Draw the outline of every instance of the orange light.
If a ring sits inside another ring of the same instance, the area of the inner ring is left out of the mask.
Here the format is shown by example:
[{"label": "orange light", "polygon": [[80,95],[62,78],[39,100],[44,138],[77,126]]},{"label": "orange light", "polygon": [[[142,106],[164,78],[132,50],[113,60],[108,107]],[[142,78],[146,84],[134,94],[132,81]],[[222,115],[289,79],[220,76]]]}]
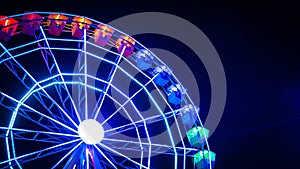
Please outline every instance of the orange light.
[{"label": "orange light", "polygon": [[118,49],[121,48],[123,42],[124,45],[126,45],[126,47],[130,47],[135,44],[135,41],[131,38],[132,37],[126,36],[121,35],[121,38],[118,38],[116,42],[116,46]]},{"label": "orange light", "polygon": [[50,14],[48,18],[51,19],[55,19],[64,20],[68,20],[68,17],[61,14]]},{"label": "orange light", "polygon": [[55,20],[55,23],[58,25],[62,25],[60,24],[66,23],[64,22],[68,20],[68,17],[61,14],[51,14],[47,17],[50,19],[48,23],[50,25],[51,20]]},{"label": "orange light", "polygon": [[116,48],[119,49],[121,47],[122,43],[122,39],[118,38],[120,39],[117,39],[116,44]]},{"label": "orange light", "polygon": [[106,38],[104,37],[109,37],[109,39],[114,32],[114,30],[106,25],[100,24],[99,23],[98,28],[101,28],[99,29],[95,29],[95,37],[97,38],[101,36],[101,37]]},{"label": "orange light", "polygon": [[98,27],[104,31],[106,32],[113,33],[114,33],[114,30],[106,25],[102,24],[99,24]]},{"label": "orange light", "polygon": [[9,20],[7,20],[9,19],[5,20],[5,25],[3,26],[7,26],[9,24]]},{"label": "orange light", "polygon": [[74,25],[78,24],[80,29],[82,29],[85,25],[86,27],[84,28],[89,29],[90,26],[88,26],[92,24],[92,21],[89,20],[83,17],[79,16],[75,16],[73,20],[74,21],[73,24]]},{"label": "orange light", "polygon": [[[120,36],[126,41],[131,43],[133,46],[135,43],[134,39],[132,39],[132,38],[128,36],[122,36],[124,35]],[[126,42],[125,41],[125,43],[126,43]]]}]

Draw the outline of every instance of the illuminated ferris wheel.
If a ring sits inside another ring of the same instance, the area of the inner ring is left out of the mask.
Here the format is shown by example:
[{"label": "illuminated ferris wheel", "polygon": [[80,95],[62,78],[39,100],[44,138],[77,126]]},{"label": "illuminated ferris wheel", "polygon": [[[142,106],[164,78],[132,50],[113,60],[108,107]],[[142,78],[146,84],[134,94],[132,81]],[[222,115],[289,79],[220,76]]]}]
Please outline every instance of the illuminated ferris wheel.
[{"label": "illuminated ferris wheel", "polygon": [[[108,25],[86,17],[61,13],[30,12],[11,16],[0,16],[0,135],[1,143],[0,168],[92,168],[97,169],[124,168],[192,168],[201,169],[214,167],[215,155],[211,150],[207,141],[209,131],[203,127],[199,114],[199,109],[190,98],[185,87],[179,81],[169,68],[156,55],[130,36]],[[123,81],[130,81],[130,86],[124,85]]]}]

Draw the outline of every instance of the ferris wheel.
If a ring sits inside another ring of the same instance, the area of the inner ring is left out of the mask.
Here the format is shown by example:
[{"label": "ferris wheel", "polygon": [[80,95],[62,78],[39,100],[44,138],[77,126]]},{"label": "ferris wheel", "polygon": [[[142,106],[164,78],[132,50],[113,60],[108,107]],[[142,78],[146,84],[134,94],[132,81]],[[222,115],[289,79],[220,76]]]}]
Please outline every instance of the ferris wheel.
[{"label": "ferris wheel", "polygon": [[[0,16],[0,135],[1,143],[0,168],[46,168],[85,169],[92,168],[96,169],[125,168],[194,168],[199,169],[214,168],[215,154],[210,149],[208,142],[209,131],[203,127],[199,114],[199,109],[189,97],[187,90],[168,66],[164,63],[152,52],[130,36],[106,24],[87,17],[55,12],[29,12],[11,16]],[[123,81],[130,81],[130,86],[124,85]]]}]

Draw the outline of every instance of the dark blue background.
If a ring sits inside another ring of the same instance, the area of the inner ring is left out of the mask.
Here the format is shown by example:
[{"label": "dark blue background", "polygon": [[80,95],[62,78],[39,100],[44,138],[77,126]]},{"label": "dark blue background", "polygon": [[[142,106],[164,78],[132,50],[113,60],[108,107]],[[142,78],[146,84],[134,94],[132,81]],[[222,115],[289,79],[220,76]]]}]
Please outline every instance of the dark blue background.
[{"label": "dark blue background", "polygon": [[[63,1],[49,2],[43,1],[38,2],[31,1],[15,2],[0,1],[0,14],[7,15],[21,13],[26,10],[35,11],[58,11],[86,16],[104,22],[108,22],[119,17],[133,13],[151,11],[170,13],[186,19],[199,27],[210,39],[218,52],[223,63],[227,78],[228,96],[224,115],[217,130],[210,139],[211,148],[217,153],[216,169],[243,169],[272,168],[276,169],[299,168],[298,164],[300,135],[299,131],[300,127],[300,61],[299,57],[300,33],[300,15],[296,5],[286,1],[280,3],[270,2],[246,2],[242,1],[234,2],[210,3],[182,1],[177,3],[173,1],[141,1],[137,2],[127,1],[90,1],[86,0],[81,2]],[[209,107],[209,84],[203,87],[204,98],[208,98],[202,105],[205,113]],[[165,37],[153,37],[146,47],[153,47],[172,48],[172,45],[154,44],[155,40]],[[199,65],[187,61],[192,69]],[[199,79],[205,77],[205,73],[200,73]],[[170,39],[164,39],[173,43]]]}]

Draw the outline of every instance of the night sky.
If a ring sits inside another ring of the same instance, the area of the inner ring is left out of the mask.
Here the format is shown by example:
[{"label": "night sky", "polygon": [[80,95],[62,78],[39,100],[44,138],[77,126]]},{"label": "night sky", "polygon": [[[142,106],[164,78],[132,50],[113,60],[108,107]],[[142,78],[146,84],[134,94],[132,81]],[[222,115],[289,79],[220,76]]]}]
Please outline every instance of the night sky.
[{"label": "night sky", "polygon": [[[209,140],[211,148],[217,155],[216,169],[246,169],[269,168],[276,169],[299,168],[298,161],[300,150],[300,130],[300,61],[299,57],[300,33],[300,12],[297,5],[283,1],[279,3],[269,2],[260,3],[256,2],[247,3],[242,1],[222,3],[196,3],[185,1],[179,3],[172,1],[143,1],[137,2],[125,1],[121,3],[116,1],[94,1],[86,0],[79,3],[68,1],[47,2],[43,1],[37,3],[32,1],[22,2],[0,2],[0,15],[8,15],[20,13],[26,11],[56,11],[87,16],[105,23],[126,15],[139,12],[163,12],[176,15],[189,21],[201,29],[211,41],[219,54],[225,70],[227,81],[227,101],[223,117],[216,131]],[[164,39],[168,41],[172,41],[166,38],[153,36],[150,42],[145,42],[147,47],[173,48],[171,44],[154,44],[155,40]],[[209,92],[203,91],[204,97],[209,99]],[[189,62],[192,70],[197,65]],[[208,104],[204,109],[208,110]]]}]

